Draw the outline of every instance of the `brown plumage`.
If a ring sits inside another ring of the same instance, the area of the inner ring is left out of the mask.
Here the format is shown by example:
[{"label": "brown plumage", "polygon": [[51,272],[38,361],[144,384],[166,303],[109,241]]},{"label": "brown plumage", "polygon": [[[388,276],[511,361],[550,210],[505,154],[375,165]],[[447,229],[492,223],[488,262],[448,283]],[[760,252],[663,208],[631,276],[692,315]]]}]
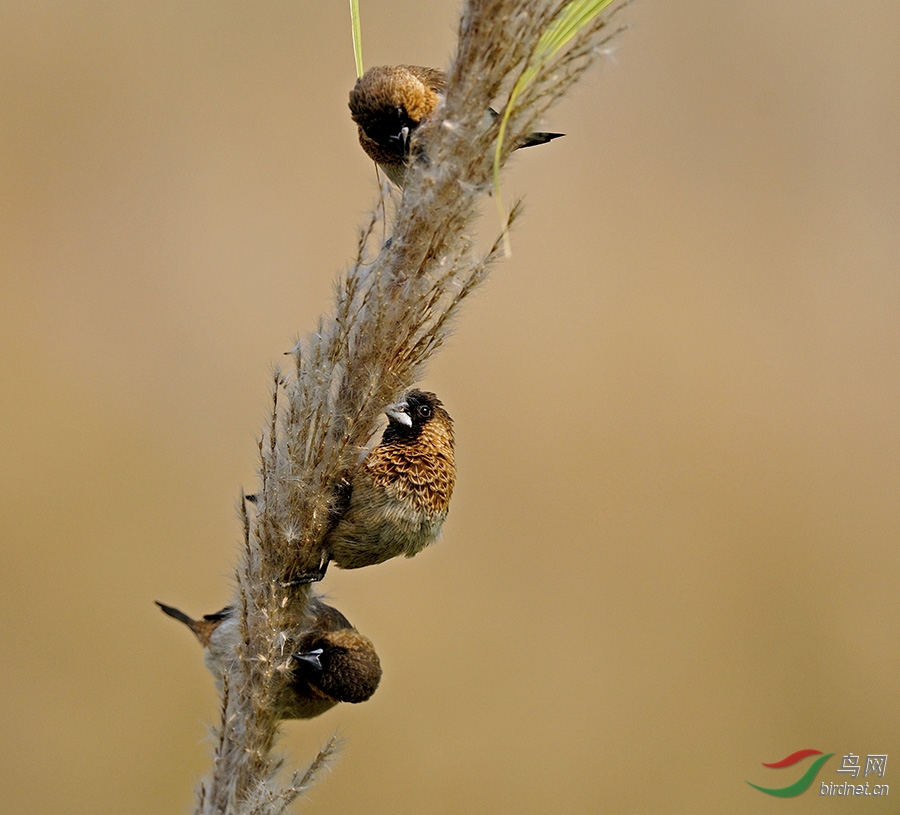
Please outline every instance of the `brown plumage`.
[{"label": "brown plumage", "polygon": [[[340,611],[314,597],[309,600],[306,619],[300,631],[288,640],[291,651],[285,671],[286,681],[278,696],[277,706],[280,719],[304,719],[316,717],[340,702],[358,703],[368,700],[377,689],[382,673],[380,663],[371,641],[359,633]],[[237,660],[235,648],[240,636],[239,620],[232,606],[196,621],[179,610],[156,601],[163,612],[188,626],[194,633],[204,649],[204,661],[221,690],[223,666]]]},{"label": "brown plumage", "polygon": [[350,569],[373,565],[400,555],[411,557],[438,538],[448,511],[455,480],[454,442],[452,420],[435,394],[414,389],[385,411],[389,421],[379,444],[368,453],[352,476],[347,507],[326,539],[326,556],[341,568]]},{"label": "brown plumage", "polygon": [[[447,73],[437,69],[411,65],[372,67],[360,78],[351,92],[349,104],[353,121],[357,124],[360,144],[368,155],[380,166],[391,181],[399,186],[403,187],[409,162],[412,136],[437,108],[447,83]],[[515,147],[520,148],[545,143],[564,134],[535,132],[521,138]],[[496,117],[498,113],[489,109],[487,119]]]}]

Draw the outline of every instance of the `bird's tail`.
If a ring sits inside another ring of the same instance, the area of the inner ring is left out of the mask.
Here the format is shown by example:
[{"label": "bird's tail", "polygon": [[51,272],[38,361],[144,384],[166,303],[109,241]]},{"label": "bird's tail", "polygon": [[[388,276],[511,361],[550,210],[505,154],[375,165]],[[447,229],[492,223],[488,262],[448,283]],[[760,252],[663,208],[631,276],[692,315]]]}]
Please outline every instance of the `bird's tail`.
[{"label": "bird's tail", "polygon": [[183,623],[194,631],[196,623],[197,622],[178,609],[164,604],[158,601],[154,601],[165,614]]},{"label": "bird's tail", "polygon": [[517,147],[519,149],[537,145],[544,144],[554,139],[564,136],[565,134],[561,133],[543,132],[533,132],[522,138]]}]

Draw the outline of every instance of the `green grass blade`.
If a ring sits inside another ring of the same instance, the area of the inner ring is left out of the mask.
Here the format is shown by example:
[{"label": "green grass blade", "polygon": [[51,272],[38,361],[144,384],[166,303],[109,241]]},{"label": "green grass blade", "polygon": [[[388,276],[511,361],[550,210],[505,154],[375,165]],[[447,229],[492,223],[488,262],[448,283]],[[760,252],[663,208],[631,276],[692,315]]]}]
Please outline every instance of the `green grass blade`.
[{"label": "green grass blade", "polygon": [[362,53],[361,36],[361,29],[359,7],[359,0],[350,0],[351,22],[353,46],[356,69],[358,78],[362,76],[364,72]]}]

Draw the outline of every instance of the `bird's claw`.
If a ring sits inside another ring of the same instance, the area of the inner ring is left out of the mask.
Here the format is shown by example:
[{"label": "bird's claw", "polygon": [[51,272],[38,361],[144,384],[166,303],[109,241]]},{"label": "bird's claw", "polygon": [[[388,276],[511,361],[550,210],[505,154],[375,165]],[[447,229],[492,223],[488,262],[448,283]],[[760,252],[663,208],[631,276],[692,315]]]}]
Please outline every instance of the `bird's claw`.
[{"label": "bird's claw", "polygon": [[330,560],[330,556],[325,556],[316,569],[292,575],[281,583],[281,588],[291,588],[303,585],[319,582],[325,577]]}]

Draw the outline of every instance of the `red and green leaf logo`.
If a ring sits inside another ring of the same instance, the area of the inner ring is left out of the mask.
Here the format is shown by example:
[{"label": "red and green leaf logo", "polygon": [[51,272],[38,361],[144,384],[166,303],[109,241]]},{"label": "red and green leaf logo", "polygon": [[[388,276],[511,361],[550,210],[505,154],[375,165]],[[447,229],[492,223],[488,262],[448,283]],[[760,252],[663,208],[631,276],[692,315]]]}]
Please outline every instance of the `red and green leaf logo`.
[{"label": "red and green leaf logo", "polygon": [[771,788],[760,786],[748,781],[746,783],[758,790],[768,795],[785,798],[797,796],[806,791],[811,785],[820,769],[834,753],[823,754],[819,751],[812,749],[805,749],[794,752],[781,760],[773,763],[762,763],[767,768],[780,769],[793,766],[813,755],[820,756],[807,769],[805,773],[795,782],[785,787]]}]

